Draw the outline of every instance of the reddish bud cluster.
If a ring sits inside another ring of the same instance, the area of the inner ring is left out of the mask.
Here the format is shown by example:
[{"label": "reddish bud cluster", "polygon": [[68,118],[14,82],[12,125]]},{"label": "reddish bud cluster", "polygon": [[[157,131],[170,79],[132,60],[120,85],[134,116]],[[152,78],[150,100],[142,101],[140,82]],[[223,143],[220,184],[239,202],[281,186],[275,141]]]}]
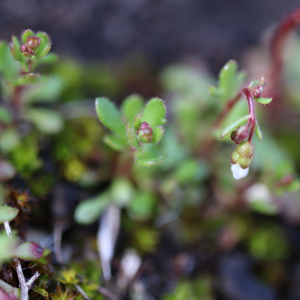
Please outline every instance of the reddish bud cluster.
[{"label": "reddish bud cluster", "polygon": [[251,94],[252,97],[257,98],[261,97],[262,91],[263,91],[263,87],[261,86],[257,86],[249,88],[249,90]]},{"label": "reddish bud cluster", "polygon": [[143,122],[140,127],[138,131],[139,137],[141,141],[141,142],[146,143],[150,143],[152,141],[153,135],[153,131],[152,129],[147,122]]},{"label": "reddish bud cluster", "polygon": [[40,43],[41,43],[40,38],[32,36],[28,37],[25,43],[20,47],[20,51],[27,57],[30,57],[34,55],[34,51],[39,47]]}]

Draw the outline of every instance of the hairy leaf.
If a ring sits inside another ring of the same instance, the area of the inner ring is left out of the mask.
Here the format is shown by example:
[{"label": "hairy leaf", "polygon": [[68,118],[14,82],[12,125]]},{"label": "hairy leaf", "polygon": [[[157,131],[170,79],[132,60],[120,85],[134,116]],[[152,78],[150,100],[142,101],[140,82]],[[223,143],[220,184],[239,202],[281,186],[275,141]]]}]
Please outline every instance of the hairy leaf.
[{"label": "hairy leaf", "polygon": [[142,120],[143,122],[147,122],[152,128],[154,128],[159,125],[162,125],[166,123],[165,114],[166,116],[166,108],[164,103],[162,99],[156,98],[152,98],[146,105],[143,113]]}]

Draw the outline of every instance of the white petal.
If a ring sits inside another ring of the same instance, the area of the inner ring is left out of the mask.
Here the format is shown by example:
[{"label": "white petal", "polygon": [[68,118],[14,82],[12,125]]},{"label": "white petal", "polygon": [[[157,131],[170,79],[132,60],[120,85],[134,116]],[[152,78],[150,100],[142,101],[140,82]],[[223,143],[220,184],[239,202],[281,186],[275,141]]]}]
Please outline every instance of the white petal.
[{"label": "white petal", "polygon": [[97,244],[99,253],[101,260],[102,267],[105,280],[109,280],[111,277],[111,273],[110,264],[112,257],[113,259],[114,248],[116,240],[120,225],[120,208],[112,204],[105,210],[102,217],[100,221],[100,225],[97,238]]},{"label": "white petal", "polygon": [[233,174],[234,179],[238,180],[242,178],[246,177],[249,171],[249,167],[245,169],[242,169],[239,165],[238,163],[234,164],[231,164],[231,170]]}]

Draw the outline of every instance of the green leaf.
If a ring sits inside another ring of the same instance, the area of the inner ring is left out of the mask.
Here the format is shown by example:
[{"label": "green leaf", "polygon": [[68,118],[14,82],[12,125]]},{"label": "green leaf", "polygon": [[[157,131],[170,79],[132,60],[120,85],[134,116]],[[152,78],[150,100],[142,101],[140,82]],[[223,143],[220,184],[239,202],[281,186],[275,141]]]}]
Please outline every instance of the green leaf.
[{"label": "green leaf", "polygon": [[158,126],[154,128],[153,133],[152,143],[154,144],[158,144],[160,141],[163,135],[165,130],[164,129],[162,126]]},{"label": "green leaf", "polygon": [[211,90],[216,95],[219,93],[221,100],[225,101],[234,98],[236,94],[237,94],[243,83],[245,79],[245,73],[243,72],[237,72],[238,67],[236,62],[232,60],[230,60],[222,69],[219,76],[219,89],[218,93],[215,89]]},{"label": "green leaf", "polygon": [[[159,153],[157,153],[157,151],[151,147],[147,147],[147,150],[144,152],[137,152],[136,155],[135,161],[138,165],[143,166],[152,166],[156,165],[161,164],[163,160],[167,157],[167,155]],[[155,145],[148,145],[151,146],[155,147]]]},{"label": "green leaf", "polygon": [[255,133],[260,141],[262,141],[262,133],[259,126],[258,122],[256,120],[255,130],[254,128]]},{"label": "green leaf", "polygon": [[53,53],[49,53],[47,54],[34,62],[33,64],[33,68],[35,68],[39,65],[44,64],[52,64],[56,62],[57,62],[58,58],[59,57],[55,54]]},{"label": "green leaf", "polygon": [[63,120],[61,115],[55,111],[50,109],[40,108],[29,108],[25,113],[24,117],[28,120],[35,124],[38,129],[42,132],[46,134],[53,134],[57,133],[62,129],[63,125]]},{"label": "green leaf", "polygon": [[142,111],[144,104],[144,100],[141,96],[137,94],[133,94],[133,95],[128,96],[123,102],[121,107],[122,113],[125,117],[127,122],[133,123],[138,113]]},{"label": "green leaf", "polygon": [[11,258],[12,256],[12,250],[14,249],[15,243],[16,242],[14,238],[8,237],[5,231],[1,231],[3,232],[0,232],[0,246],[1,244],[0,251],[0,264],[1,266],[2,262],[7,260]]},{"label": "green leaf", "polygon": [[[1,280],[0,281],[0,288],[8,295],[10,300],[15,300],[20,299],[21,293],[20,289],[19,288],[15,288],[11,286],[5,282]],[[1,236],[0,239],[1,241]],[[1,257],[0,260],[1,262]],[[7,299],[6,297],[5,299]]]},{"label": "green leaf", "polygon": [[1,133],[0,138],[0,150],[3,152],[8,152],[14,149],[20,142],[20,138],[19,134],[17,130],[13,128],[8,128]]},{"label": "green leaf", "polygon": [[45,44],[52,42],[50,40],[50,39],[49,35],[45,32],[40,31],[36,33],[37,38],[38,37],[45,42]]},{"label": "green leaf", "polygon": [[12,117],[11,113],[9,109],[3,106],[0,106],[0,122],[2,122],[6,124],[10,123],[12,121]]},{"label": "green leaf", "polygon": [[103,140],[105,144],[106,144],[113,149],[117,151],[120,151],[124,149],[125,148],[125,144],[124,144],[123,140],[122,140],[117,136],[113,134],[108,135],[104,136]]},{"label": "green leaf", "polygon": [[40,76],[40,74],[33,73],[29,73],[31,74],[28,74],[21,76],[18,78],[12,81],[11,83],[16,86],[23,85],[25,85],[39,83],[46,80],[46,77],[44,76]]},{"label": "green leaf", "polygon": [[30,103],[45,102],[49,102],[57,100],[64,87],[64,83],[62,79],[60,77],[56,76],[49,76],[45,81],[34,85],[29,89],[26,89],[24,93],[24,100],[26,104]]},{"label": "green leaf", "polygon": [[42,45],[42,41],[41,44],[36,52],[35,56],[38,58],[41,58],[47,54],[51,49],[51,43],[45,44],[46,45]]},{"label": "green leaf", "polygon": [[40,259],[43,255],[44,251],[44,249],[37,244],[33,242],[26,242],[22,244],[15,248],[12,254],[14,257],[19,258],[26,260],[33,261]]},{"label": "green leaf", "polygon": [[135,129],[134,129],[130,123],[126,125],[126,132],[129,144],[130,144],[130,146],[139,151],[142,151],[142,149],[139,141],[137,137]]},{"label": "green leaf", "polygon": [[159,125],[162,125],[166,123],[165,114],[166,116],[166,108],[164,103],[162,99],[156,98],[152,98],[145,106],[142,118],[143,122],[147,122],[152,128],[154,128]]},{"label": "green leaf", "polygon": [[62,273],[62,277],[64,278],[60,278],[57,280],[65,284],[76,285],[80,282],[79,281],[76,277],[77,273],[76,270],[72,269],[68,269],[70,270],[63,270]]},{"label": "green leaf", "polygon": [[142,123],[142,119],[140,115],[136,116],[135,120],[134,118],[133,128],[137,131],[139,130]]},{"label": "green leaf", "polygon": [[0,206],[0,224],[4,223],[4,222],[8,221],[8,222],[13,220],[18,214],[19,210],[9,206]]},{"label": "green leaf", "polygon": [[124,178],[116,178],[113,182],[110,188],[110,192],[111,200],[115,202],[119,207],[124,207],[128,205],[132,199],[132,198],[134,194],[134,189],[132,185],[128,179]]},{"label": "green leaf", "polygon": [[16,172],[12,165],[7,162],[3,160],[0,160],[0,181],[6,181],[11,179],[16,176]]},{"label": "green leaf", "polygon": [[131,214],[135,217],[142,220],[149,218],[154,210],[157,199],[155,195],[151,193],[147,192],[140,192],[136,194],[136,195],[133,199],[130,205],[129,210],[130,214]]},{"label": "green leaf", "polygon": [[22,63],[23,62],[24,64],[24,57],[20,49],[21,46],[17,37],[16,36],[12,36],[12,44],[11,42],[10,47],[11,53],[14,59]]},{"label": "green leaf", "polygon": [[9,45],[5,42],[1,41],[3,42],[0,42],[0,70],[3,74],[4,79],[7,80],[11,80],[15,78],[20,72],[20,64],[13,58]]},{"label": "green leaf", "polygon": [[100,98],[96,98],[95,107],[96,105],[96,112],[102,124],[112,131],[117,134],[122,138],[125,136],[125,126],[121,119],[119,112],[116,107],[109,99],[102,97]]},{"label": "green leaf", "polygon": [[34,286],[32,289],[33,291],[39,294],[46,300],[50,299],[49,298],[49,295],[47,291],[46,290],[41,288],[37,286]]},{"label": "green leaf", "polygon": [[79,224],[87,225],[92,223],[99,219],[100,216],[102,212],[107,206],[111,201],[111,199],[108,192],[99,195],[95,197],[82,202],[76,207],[75,212],[75,218],[76,222],[81,223]]},{"label": "green leaf", "polygon": [[211,96],[218,98],[221,96],[220,90],[215,86],[210,86],[208,90]]},{"label": "green leaf", "polygon": [[28,37],[35,36],[35,33],[30,29],[26,29],[28,30],[23,31],[22,35],[22,39],[23,43],[27,43],[26,42],[28,38]]},{"label": "green leaf", "polygon": [[202,180],[207,177],[208,172],[207,167],[203,162],[201,163],[197,161],[192,159],[188,159],[188,160],[183,161],[178,167],[175,172],[175,177],[176,179],[179,183],[188,184]]},{"label": "green leaf", "polygon": [[273,99],[271,98],[266,98],[261,97],[257,98],[254,98],[254,100],[255,100],[259,103],[265,105],[270,103]]},{"label": "green leaf", "polygon": [[250,116],[251,115],[248,115],[244,116],[240,118],[225,128],[222,132],[220,136],[220,139],[223,139],[227,134],[231,132],[235,129],[243,124],[248,120],[249,120]]}]

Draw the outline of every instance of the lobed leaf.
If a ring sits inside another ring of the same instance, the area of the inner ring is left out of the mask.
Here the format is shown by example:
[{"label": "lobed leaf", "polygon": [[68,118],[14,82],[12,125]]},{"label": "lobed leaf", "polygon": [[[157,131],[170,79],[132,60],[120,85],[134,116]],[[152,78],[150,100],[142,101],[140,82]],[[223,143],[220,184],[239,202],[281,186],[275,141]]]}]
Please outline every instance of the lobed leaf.
[{"label": "lobed leaf", "polygon": [[112,131],[117,134],[121,137],[125,137],[125,127],[121,119],[119,112],[116,107],[109,99],[102,97],[98,98],[96,98],[95,107],[96,105],[96,112],[102,124]]},{"label": "lobed leaf", "polygon": [[248,119],[249,121],[250,115],[245,115],[247,116],[244,116],[240,118],[225,128],[222,132],[219,138],[219,139],[223,139],[226,135],[234,130],[238,127],[245,123]]},{"label": "lobed leaf", "polygon": [[123,101],[121,109],[123,114],[124,115],[127,122],[133,123],[138,113],[142,111],[144,104],[144,100],[141,96],[137,94],[132,94],[134,95],[129,96]]},{"label": "lobed leaf", "polygon": [[159,125],[162,125],[166,123],[165,114],[166,116],[166,108],[164,102],[159,98],[152,98],[146,105],[143,112],[142,118],[143,122],[147,122],[152,128],[154,128]]}]

